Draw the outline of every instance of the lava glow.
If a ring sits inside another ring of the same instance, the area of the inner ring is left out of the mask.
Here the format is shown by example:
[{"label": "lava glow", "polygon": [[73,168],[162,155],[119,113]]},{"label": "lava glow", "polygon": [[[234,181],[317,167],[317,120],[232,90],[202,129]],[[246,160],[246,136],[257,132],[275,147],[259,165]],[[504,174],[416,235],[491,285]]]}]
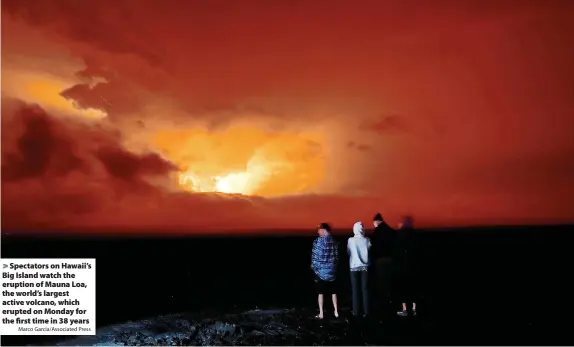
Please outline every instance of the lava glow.
[{"label": "lava glow", "polygon": [[265,197],[274,197],[317,192],[325,176],[325,156],[323,152],[323,138],[320,133],[282,132],[270,132],[260,128],[244,126],[236,126],[217,131],[211,131],[201,128],[194,128],[179,130],[162,130],[153,135],[152,143],[156,150],[180,168],[176,181],[180,189],[190,192],[215,192],[231,194],[254,195]]},{"label": "lava glow", "polygon": [[242,173],[234,173],[227,175],[223,177],[215,177],[216,182],[215,187],[216,192],[226,193],[251,194],[247,189],[249,185],[252,175],[246,172]]},{"label": "lava glow", "polygon": [[179,184],[184,190],[199,192],[216,192],[228,194],[238,194],[249,195],[254,193],[253,189],[256,179],[253,174],[246,172],[231,173],[224,176],[214,176],[201,178],[191,173],[187,172],[179,175]]}]

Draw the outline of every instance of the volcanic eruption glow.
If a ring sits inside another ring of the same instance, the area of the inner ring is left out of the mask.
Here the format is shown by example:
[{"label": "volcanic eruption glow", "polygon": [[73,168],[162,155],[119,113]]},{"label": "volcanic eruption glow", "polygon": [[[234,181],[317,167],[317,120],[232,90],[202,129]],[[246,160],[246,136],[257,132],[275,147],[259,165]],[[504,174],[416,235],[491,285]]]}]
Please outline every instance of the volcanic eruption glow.
[{"label": "volcanic eruption glow", "polygon": [[252,174],[248,172],[240,172],[232,173],[222,176],[213,176],[201,178],[194,174],[189,172],[179,174],[179,186],[185,190],[197,192],[215,192],[229,194],[236,194],[249,195],[253,194],[256,181],[256,177]]}]

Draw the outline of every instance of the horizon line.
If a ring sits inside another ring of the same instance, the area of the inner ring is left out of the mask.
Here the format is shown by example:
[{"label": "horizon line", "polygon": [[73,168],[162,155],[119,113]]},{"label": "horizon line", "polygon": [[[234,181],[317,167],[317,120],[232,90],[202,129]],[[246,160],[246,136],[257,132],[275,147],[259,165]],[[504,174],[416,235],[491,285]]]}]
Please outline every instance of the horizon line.
[{"label": "horizon line", "polygon": [[[257,228],[247,229],[215,228],[190,229],[176,228],[167,229],[155,228],[79,228],[52,228],[41,230],[7,230],[3,228],[5,230],[0,230],[0,236],[19,237],[34,236],[32,237],[44,236],[48,237],[53,236],[76,236],[80,237],[101,236],[126,236],[143,237],[148,236],[152,237],[156,236],[195,236],[199,237],[206,236],[223,236],[232,237],[267,236],[271,237],[276,236],[297,236],[314,235],[316,231],[315,228]],[[567,227],[574,227],[574,223],[562,223],[558,224],[505,224],[429,227],[414,228],[422,232],[445,232],[468,231],[480,229],[526,229],[546,227],[554,228]],[[342,232],[349,232],[353,228],[333,228],[332,233],[339,234]],[[372,230],[371,227],[366,230]]]}]

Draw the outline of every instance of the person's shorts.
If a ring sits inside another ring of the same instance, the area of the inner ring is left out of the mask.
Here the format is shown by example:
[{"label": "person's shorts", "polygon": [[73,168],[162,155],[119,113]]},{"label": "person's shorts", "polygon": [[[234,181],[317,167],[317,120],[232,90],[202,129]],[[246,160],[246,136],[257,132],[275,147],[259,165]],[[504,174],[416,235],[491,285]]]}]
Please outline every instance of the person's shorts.
[{"label": "person's shorts", "polygon": [[336,280],[332,281],[326,281],[316,278],[315,281],[315,288],[318,294],[336,294],[337,292],[337,282]]}]

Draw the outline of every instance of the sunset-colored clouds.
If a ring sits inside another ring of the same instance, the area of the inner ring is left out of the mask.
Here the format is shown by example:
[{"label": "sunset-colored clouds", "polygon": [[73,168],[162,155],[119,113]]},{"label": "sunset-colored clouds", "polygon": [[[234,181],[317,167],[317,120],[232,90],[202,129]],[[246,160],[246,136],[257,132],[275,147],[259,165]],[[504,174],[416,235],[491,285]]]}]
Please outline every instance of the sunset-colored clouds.
[{"label": "sunset-colored clouds", "polygon": [[[574,211],[569,202],[574,191],[573,95],[574,91],[572,5],[565,2],[502,4],[495,2],[445,2],[428,5],[396,1],[311,1],[183,2],[34,0],[26,3],[6,0],[2,2],[2,223],[4,228],[159,228],[185,230],[307,227],[325,220],[344,228],[381,210],[394,223],[402,213],[414,214],[422,225],[565,222],[574,220]],[[201,190],[189,183],[201,180]]]}]

